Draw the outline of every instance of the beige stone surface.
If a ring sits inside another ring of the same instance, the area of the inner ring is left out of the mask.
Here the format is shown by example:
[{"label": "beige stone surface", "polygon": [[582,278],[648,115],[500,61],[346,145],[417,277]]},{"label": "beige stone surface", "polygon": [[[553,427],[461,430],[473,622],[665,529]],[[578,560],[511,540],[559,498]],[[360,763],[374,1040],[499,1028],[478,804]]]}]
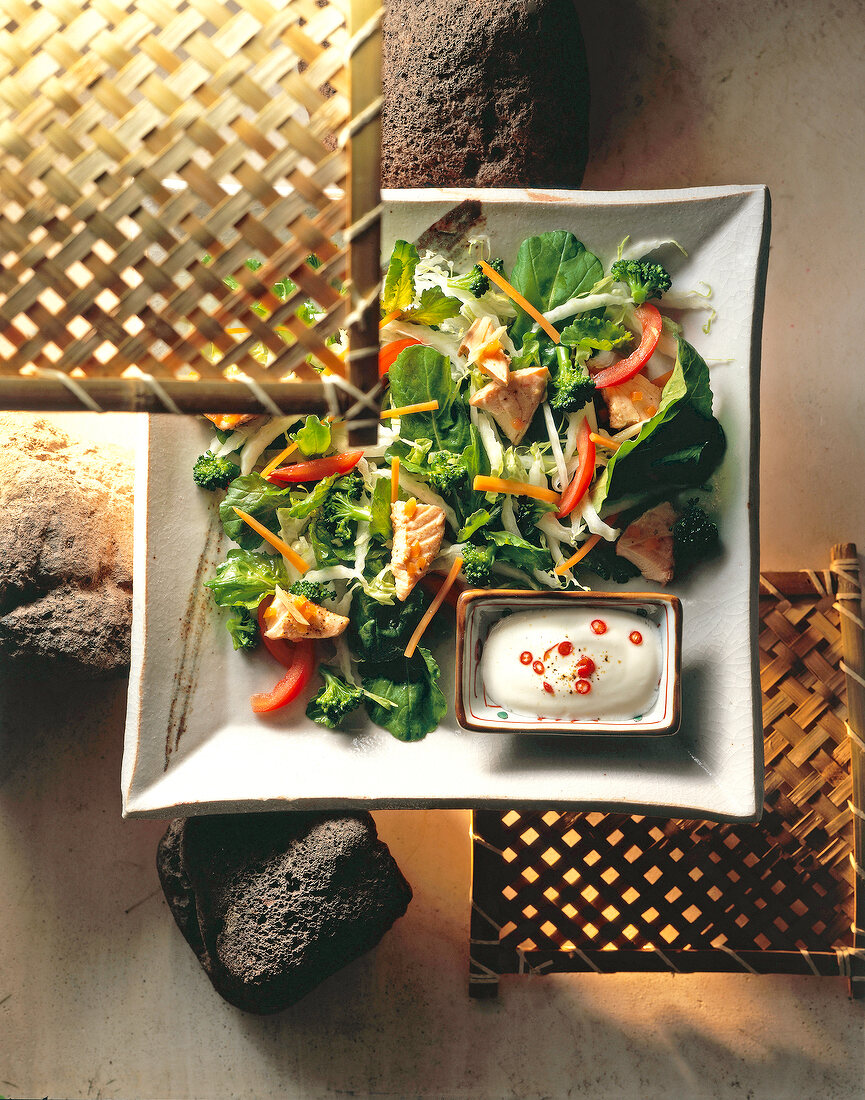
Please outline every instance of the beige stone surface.
[{"label": "beige stone surface", "polygon": [[[379,828],[416,892],[408,913],[378,947],[287,1013],[264,1021],[243,1016],[218,999],[174,925],[158,890],[153,856],[163,823],[120,821],[119,775],[124,704],[123,684],[104,683],[32,698],[4,689],[0,720],[0,1092],[8,1096],[133,1097],[442,1097],[478,1100],[590,1097],[594,1100],[788,1100],[859,1100],[865,1096],[865,1006],[848,1002],[842,980],[751,976],[560,977],[507,979],[495,1003],[473,1004],[467,998],[469,815],[461,811],[378,813]],[[862,95],[865,9],[859,0],[789,2],[638,0],[614,6],[579,0],[594,79],[594,146],[585,185],[607,187],[767,182],[773,190],[774,224],[764,339],[762,514],[763,561],[772,569],[827,564],[829,543],[850,537],[865,546],[863,387],[859,335],[861,258],[865,253],[865,99]]]}]

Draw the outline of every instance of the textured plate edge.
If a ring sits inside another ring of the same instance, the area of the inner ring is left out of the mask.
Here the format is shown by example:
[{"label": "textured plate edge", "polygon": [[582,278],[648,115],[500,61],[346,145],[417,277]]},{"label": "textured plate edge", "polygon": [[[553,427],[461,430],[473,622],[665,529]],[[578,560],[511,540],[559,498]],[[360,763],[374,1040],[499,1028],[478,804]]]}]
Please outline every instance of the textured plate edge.
[{"label": "textured plate edge", "polygon": [[121,775],[122,812],[124,818],[138,815],[135,806],[140,797],[135,791],[139,760],[141,717],[141,698],[143,689],[146,637],[147,557],[147,503],[149,491],[151,417],[143,416],[137,426],[134,444],[135,465],[133,515],[133,588],[130,668]]}]

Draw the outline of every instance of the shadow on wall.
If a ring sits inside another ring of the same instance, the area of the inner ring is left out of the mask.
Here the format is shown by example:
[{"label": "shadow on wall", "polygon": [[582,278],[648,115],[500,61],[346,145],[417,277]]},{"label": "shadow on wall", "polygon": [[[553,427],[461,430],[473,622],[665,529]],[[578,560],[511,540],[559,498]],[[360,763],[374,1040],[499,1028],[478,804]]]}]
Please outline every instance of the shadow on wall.
[{"label": "shadow on wall", "polygon": [[692,152],[699,135],[695,120],[704,114],[698,82],[669,48],[667,32],[671,22],[681,14],[661,5],[649,16],[643,6],[631,0],[615,5],[598,4],[588,0],[574,0],[585,40],[591,89],[589,157],[582,188],[592,190],[699,185],[706,181],[696,177]]}]

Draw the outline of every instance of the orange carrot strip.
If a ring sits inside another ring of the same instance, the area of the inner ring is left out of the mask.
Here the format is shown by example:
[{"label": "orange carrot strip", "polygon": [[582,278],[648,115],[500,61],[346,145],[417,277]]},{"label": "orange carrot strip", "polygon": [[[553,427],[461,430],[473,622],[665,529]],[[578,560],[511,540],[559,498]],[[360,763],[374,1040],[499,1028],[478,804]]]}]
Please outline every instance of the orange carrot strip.
[{"label": "orange carrot strip", "polygon": [[558,575],[562,575],[569,571],[572,567],[581,561],[593,548],[598,542],[602,536],[598,534],[593,534],[590,537],[571,558],[555,566],[554,572]]},{"label": "orange carrot strip", "polygon": [[616,441],[604,435],[592,432],[590,432],[589,437],[591,441],[608,449],[615,451],[621,446],[621,441]]},{"label": "orange carrot strip", "polygon": [[292,454],[298,447],[297,442],[293,442],[278,454],[275,458],[271,460],[261,472],[261,476],[266,479],[276,468],[282,464],[284,460]]},{"label": "orange carrot strip", "polygon": [[398,499],[399,489],[399,481],[400,461],[398,457],[394,457],[392,461],[391,472],[391,504],[396,503]]},{"label": "orange carrot strip", "polygon": [[433,400],[417,403],[401,407],[384,410],[380,411],[380,418],[386,418],[400,417],[410,414],[438,410],[439,406],[438,400]]},{"label": "orange carrot strip", "polygon": [[494,282],[510,298],[536,321],[557,345],[560,341],[560,335],[553,325],[518,291],[502,276],[483,260],[479,260],[480,265],[485,275]]},{"label": "orange carrot strip", "polygon": [[[288,446],[273,459],[267,465],[261,472],[261,476],[266,479],[279,465],[297,449],[297,443],[293,442]],[[334,427],[342,422],[340,421],[335,421],[333,416],[329,414],[324,419],[323,423],[331,423]]]},{"label": "orange carrot strip", "polygon": [[393,310],[382,317],[379,323],[379,328],[382,329],[392,321],[400,317],[402,310]]},{"label": "orange carrot strip", "polygon": [[527,496],[557,505],[560,499],[558,494],[551,490],[521,482],[489,476],[477,475],[474,479],[473,486],[474,490],[480,492],[510,493],[510,494]]},{"label": "orange carrot strip", "polygon": [[408,659],[413,655],[420,640],[425,630],[438,610],[456,579],[462,567],[463,561],[462,557],[457,557],[451,567],[444,582],[413,633],[405,650],[405,655]]},{"label": "orange carrot strip", "polygon": [[233,509],[237,515],[271,545],[276,549],[301,573],[305,573],[310,567],[285,541],[270,531],[257,520],[245,512],[235,507]]},{"label": "orange carrot strip", "polygon": [[669,371],[665,372],[652,380],[653,384],[662,390],[674,373],[674,369],[670,369]]}]

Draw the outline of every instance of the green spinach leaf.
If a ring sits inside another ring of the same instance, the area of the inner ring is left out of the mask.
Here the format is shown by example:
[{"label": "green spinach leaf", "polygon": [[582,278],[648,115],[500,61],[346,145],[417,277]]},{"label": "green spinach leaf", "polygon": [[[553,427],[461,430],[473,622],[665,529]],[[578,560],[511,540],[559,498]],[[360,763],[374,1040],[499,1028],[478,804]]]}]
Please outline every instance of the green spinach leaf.
[{"label": "green spinach leaf", "polygon": [[[603,267],[599,259],[585,248],[570,232],[559,230],[528,238],[520,246],[510,281],[536,309],[545,312],[581,294],[587,293],[603,275]],[[534,323],[532,318],[518,307],[516,319],[510,329],[511,338],[518,344]]]},{"label": "green spinach leaf", "polygon": [[262,543],[261,537],[236,515],[233,509],[237,507],[255,518],[275,534],[279,527],[276,509],[291,504],[290,496],[291,490],[279,488],[256,473],[240,476],[232,481],[219,507],[219,515],[226,535],[244,549],[254,549]]},{"label": "green spinach leaf", "polygon": [[597,510],[606,501],[639,500],[659,497],[667,490],[698,486],[708,479],[720,463],[725,450],[725,438],[722,428],[712,414],[712,398],[708,367],[693,347],[680,337],[676,363],[671,377],[664,388],[658,412],[644,424],[638,436],[624,442],[612,456],[592,495],[592,503]]},{"label": "green spinach leaf", "polygon": [[408,742],[420,740],[435,729],[447,712],[447,703],[438,683],[440,673],[437,663],[428,650],[420,647],[410,659],[402,657],[387,665],[363,670],[363,686],[366,691],[384,698],[395,704],[393,708],[385,708],[367,697],[364,700],[367,712],[374,723],[386,729],[397,739]]},{"label": "green spinach leaf", "polygon": [[402,351],[390,369],[391,398],[395,408],[437,399],[439,406],[434,412],[408,414],[400,419],[400,436],[407,441],[432,439],[434,451],[444,450],[461,454],[472,442],[469,414],[463,402],[458,400],[458,389],[452,378],[449,359],[429,346],[414,345]]}]

